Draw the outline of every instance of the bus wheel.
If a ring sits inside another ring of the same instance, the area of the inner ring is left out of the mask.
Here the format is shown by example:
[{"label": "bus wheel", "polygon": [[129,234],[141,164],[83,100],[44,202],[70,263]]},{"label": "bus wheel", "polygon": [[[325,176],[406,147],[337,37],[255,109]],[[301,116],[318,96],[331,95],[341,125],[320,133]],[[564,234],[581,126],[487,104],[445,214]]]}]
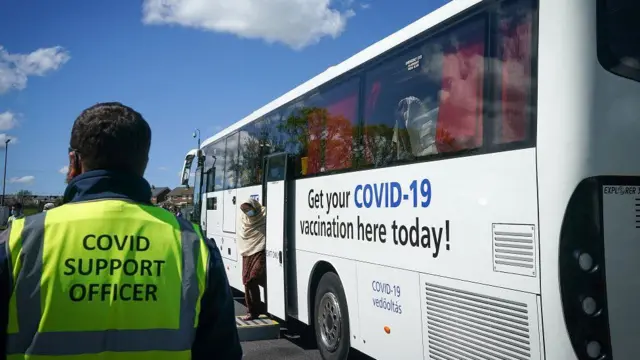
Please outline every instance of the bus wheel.
[{"label": "bus wheel", "polygon": [[315,310],[315,319],[314,324],[317,344],[323,360],[346,360],[350,349],[350,337],[349,320],[346,297],[338,275],[332,272],[327,272],[320,279],[316,293],[314,306]]}]

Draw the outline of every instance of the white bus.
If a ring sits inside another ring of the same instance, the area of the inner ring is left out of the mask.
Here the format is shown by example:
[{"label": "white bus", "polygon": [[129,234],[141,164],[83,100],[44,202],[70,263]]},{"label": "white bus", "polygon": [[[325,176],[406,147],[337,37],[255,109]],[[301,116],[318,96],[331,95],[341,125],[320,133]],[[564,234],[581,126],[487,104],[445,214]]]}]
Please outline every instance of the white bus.
[{"label": "white bus", "polygon": [[[240,204],[252,196],[267,206],[267,301],[269,314],[283,320],[295,319],[313,327],[323,359],[343,359],[352,347],[377,359],[478,359],[525,360],[640,359],[640,311],[637,307],[640,283],[640,161],[634,159],[640,148],[640,2],[621,0],[455,0],[305,82],[202,143],[196,179],[196,196],[202,203],[195,216],[221,249],[232,287],[242,291],[240,255],[236,252],[236,220]],[[188,175],[197,150],[187,156],[184,173]]]}]

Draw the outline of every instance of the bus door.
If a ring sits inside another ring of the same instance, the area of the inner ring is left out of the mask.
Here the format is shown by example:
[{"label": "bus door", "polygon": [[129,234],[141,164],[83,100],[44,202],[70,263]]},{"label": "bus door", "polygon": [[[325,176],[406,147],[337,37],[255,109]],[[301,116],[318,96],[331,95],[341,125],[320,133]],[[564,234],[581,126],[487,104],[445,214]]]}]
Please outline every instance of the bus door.
[{"label": "bus door", "polygon": [[266,262],[267,284],[266,289],[267,311],[271,314],[281,319],[286,320],[287,303],[286,299],[287,281],[286,265],[287,253],[286,249],[287,241],[287,195],[290,182],[288,174],[289,170],[288,153],[276,153],[266,157],[265,162],[263,181],[263,198],[262,204],[267,208],[266,225]]}]

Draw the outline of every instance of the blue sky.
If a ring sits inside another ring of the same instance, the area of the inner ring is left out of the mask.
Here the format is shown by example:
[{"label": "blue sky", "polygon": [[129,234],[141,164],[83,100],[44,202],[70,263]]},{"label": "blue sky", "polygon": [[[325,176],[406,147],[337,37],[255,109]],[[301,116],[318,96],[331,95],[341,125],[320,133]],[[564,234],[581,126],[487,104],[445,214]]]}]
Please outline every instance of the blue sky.
[{"label": "blue sky", "polygon": [[96,0],[34,1],[0,0],[0,144],[11,137],[8,154],[7,194],[24,188],[38,194],[60,194],[65,189],[63,168],[67,163],[68,140],[73,121],[84,108],[101,101],[120,101],[140,111],[151,125],[153,134],[150,162],[145,177],[156,186],[177,187],[184,153],[197,145],[191,135],[195,127],[201,129],[202,141],[308,79],[443,5],[448,0],[168,0]]}]

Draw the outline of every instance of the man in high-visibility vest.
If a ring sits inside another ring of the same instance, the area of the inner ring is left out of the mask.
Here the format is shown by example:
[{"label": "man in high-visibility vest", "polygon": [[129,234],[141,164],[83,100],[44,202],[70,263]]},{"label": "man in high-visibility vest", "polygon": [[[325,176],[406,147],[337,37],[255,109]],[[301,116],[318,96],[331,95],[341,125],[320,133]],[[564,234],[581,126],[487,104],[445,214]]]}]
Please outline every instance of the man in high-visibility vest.
[{"label": "man in high-visibility vest", "polygon": [[86,109],[76,120],[72,128],[69,153],[68,185],[64,194],[64,204],[48,211],[16,220],[0,236],[0,354],[6,359],[137,359],[171,360],[204,359],[241,359],[242,354],[235,322],[233,300],[218,248],[187,221],[151,204],[151,187],[143,177],[148,161],[151,137],[150,127],[139,113],[119,103],[101,103]]}]

